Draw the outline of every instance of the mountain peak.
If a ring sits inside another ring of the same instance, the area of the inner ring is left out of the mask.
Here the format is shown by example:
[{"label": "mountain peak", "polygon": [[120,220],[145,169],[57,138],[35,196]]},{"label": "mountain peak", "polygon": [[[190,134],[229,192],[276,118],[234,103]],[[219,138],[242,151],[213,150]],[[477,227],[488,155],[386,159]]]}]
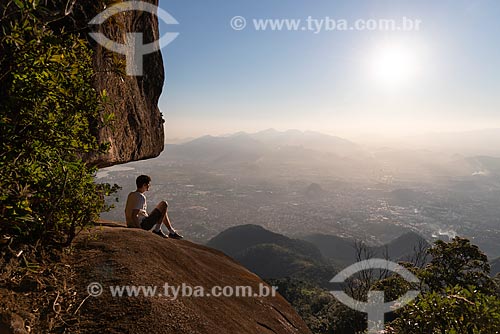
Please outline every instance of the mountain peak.
[{"label": "mountain peak", "polygon": [[269,128],[255,133],[256,134],[270,134],[276,133],[280,132],[273,128]]}]

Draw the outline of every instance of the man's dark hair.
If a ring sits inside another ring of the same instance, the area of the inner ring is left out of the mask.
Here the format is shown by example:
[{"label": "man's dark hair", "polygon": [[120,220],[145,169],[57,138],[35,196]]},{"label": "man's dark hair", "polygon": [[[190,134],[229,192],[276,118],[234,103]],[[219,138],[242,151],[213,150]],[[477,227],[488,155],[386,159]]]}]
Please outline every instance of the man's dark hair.
[{"label": "man's dark hair", "polygon": [[139,175],[136,180],[136,184],[137,188],[141,188],[144,184],[149,184],[151,180],[151,178],[149,176],[145,175]]}]

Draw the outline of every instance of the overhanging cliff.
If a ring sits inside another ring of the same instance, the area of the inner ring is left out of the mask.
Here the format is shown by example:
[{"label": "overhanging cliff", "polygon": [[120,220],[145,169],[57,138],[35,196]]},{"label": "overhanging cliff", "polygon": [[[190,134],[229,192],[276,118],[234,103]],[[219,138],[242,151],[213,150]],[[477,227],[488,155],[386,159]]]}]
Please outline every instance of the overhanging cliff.
[{"label": "overhanging cliff", "polygon": [[[111,51],[98,44],[89,35],[88,39],[94,50],[94,67],[95,75],[94,86],[98,92],[106,90],[109,99],[104,111],[114,115],[111,125],[99,130],[91,128],[100,142],[109,142],[111,146],[108,154],[97,156],[87,157],[86,160],[101,167],[133,161],[156,157],[160,154],[164,146],[164,121],[158,107],[158,102],[164,82],[164,68],[160,50],[143,57],[143,76],[129,76],[124,73],[125,65],[125,56]],[[131,10],[113,15],[101,25],[88,25],[92,19],[107,8],[104,1],[76,0],[69,15],[64,21],[64,26],[75,26],[79,29],[101,33],[109,39],[123,45],[127,33],[135,32],[143,34],[143,43],[147,44],[159,39],[158,17],[151,13]],[[145,0],[153,5],[158,6],[158,0]]]}]

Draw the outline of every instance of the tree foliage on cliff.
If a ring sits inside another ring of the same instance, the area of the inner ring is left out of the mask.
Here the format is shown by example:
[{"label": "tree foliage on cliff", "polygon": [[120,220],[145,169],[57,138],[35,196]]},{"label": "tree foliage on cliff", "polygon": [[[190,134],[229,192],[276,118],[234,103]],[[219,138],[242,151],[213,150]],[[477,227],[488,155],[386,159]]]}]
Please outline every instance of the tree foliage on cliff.
[{"label": "tree foliage on cliff", "polygon": [[[489,276],[490,268],[487,257],[478,247],[472,244],[467,239],[456,237],[450,242],[437,241],[429,251],[432,256],[432,261],[423,268],[409,267],[421,280],[420,289],[422,293],[411,303],[397,312],[397,319],[393,321],[388,332],[396,334],[403,333],[429,334],[436,333],[448,333],[452,334],[465,333],[469,334],[484,333],[500,333],[500,297],[497,282]],[[394,281],[402,280],[394,276],[391,280],[381,281],[374,288],[382,288],[387,292],[394,292]],[[401,296],[404,290],[396,294],[392,293],[391,299]]]},{"label": "tree foliage on cliff", "polygon": [[86,164],[82,159],[87,154],[107,151],[107,145],[100,145],[88,129],[102,126],[99,110],[106,97],[104,92],[98,93],[92,86],[92,53],[87,41],[75,33],[67,33],[61,28],[51,28],[55,18],[35,0],[14,0],[0,6],[2,36],[0,34],[0,144],[2,148],[0,154],[0,235],[6,235],[17,241],[28,242],[40,241],[44,244],[69,244],[79,229],[93,222],[105,208],[104,196],[112,192],[114,187],[94,183],[95,168]]},{"label": "tree foliage on cliff", "polygon": [[[458,237],[449,242],[437,241],[431,248],[424,250],[433,256],[429,262],[417,260],[423,256],[414,256],[415,263],[401,263],[420,279],[420,283],[409,283],[396,273],[370,284],[371,278],[354,287],[359,290],[353,297],[359,300],[366,300],[366,289],[358,289],[367,284],[370,290],[384,291],[386,301],[394,300],[403,295],[409,290],[418,290],[422,292],[413,302],[391,314],[386,315],[386,321],[390,321],[386,329],[386,334],[405,334],[409,333],[422,334],[451,334],[500,333],[500,274],[494,279],[488,275],[490,270],[487,257],[479,248],[466,239]],[[289,279],[269,280],[269,284],[277,286],[281,295],[290,302],[307,324],[313,334],[349,334],[366,333],[366,315],[353,310],[342,304],[326,290],[306,279],[301,280]],[[349,285],[345,292],[352,295]],[[364,280],[363,276],[359,276],[356,280]],[[371,276],[368,272],[365,277]]]},{"label": "tree foliage on cliff", "polygon": [[291,304],[307,325],[313,334],[350,334],[363,333],[366,328],[366,315],[351,309],[341,303],[327,290],[316,286],[312,282],[291,278],[267,280],[269,284],[278,287],[278,292]]}]

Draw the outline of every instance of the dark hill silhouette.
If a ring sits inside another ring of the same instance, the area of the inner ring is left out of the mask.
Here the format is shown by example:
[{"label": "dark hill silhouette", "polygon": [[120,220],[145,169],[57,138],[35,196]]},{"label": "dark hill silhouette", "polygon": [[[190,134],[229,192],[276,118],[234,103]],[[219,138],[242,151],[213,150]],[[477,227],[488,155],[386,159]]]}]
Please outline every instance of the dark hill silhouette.
[{"label": "dark hill silhouette", "polygon": [[163,288],[164,283],[174,286],[180,286],[184,283],[190,286],[202,286],[208,291],[214,286],[251,286],[256,292],[262,280],[258,277],[219,251],[183,240],[162,239],[147,231],[108,226],[91,232],[92,238],[88,239],[88,234],[81,235],[77,238],[71,264],[76,275],[74,279],[83,300],[87,295],[86,286],[92,282],[99,282],[105,289],[101,296],[88,298],[82,305],[79,311],[79,333],[173,333],[180,334],[195,333],[199,334],[270,333],[310,333],[306,326],[289,304],[281,296],[271,297],[181,297],[174,300],[163,297],[112,297],[108,286],[125,285],[155,285]]},{"label": "dark hill silhouette", "polygon": [[[312,234],[303,238],[314,244],[321,252],[323,256],[339,267],[344,267],[354,263],[356,261],[355,246],[355,240],[331,235],[317,234]],[[422,237],[418,234],[413,232],[408,232],[393,240],[386,245],[375,247],[368,247],[368,250],[376,257],[384,257],[387,252],[390,259],[395,261],[404,260],[409,260],[421,242],[424,247],[429,247],[429,243]]]},{"label": "dark hill silhouette", "polygon": [[336,265],[341,268],[349,265],[355,262],[355,244],[354,240],[340,237],[332,235],[320,234],[313,234],[304,237],[304,240],[308,241],[315,245],[320,251],[324,257],[332,261]]},{"label": "dark hill silhouette", "polygon": [[303,193],[303,194],[309,198],[317,198],[325,195],[327,193],[326,192],[319,184],[315,183],[311,183],[310,185],[306,187]]},{"label": "dark hill silhouette", "polygon": [[249,270],[256,273],[261,277],[266,278],[275,278],[288,277],[314,266],[316,263],[307,258],[299,255],[288,248],[271,243],[259,244],[250,247],[237,254],[236,259]]},{"label": "dark hill silhouette", "polygon": [[[313,272],[325,272],[319,268],[327,265],[326,259],[322,256],[320,251],[312,244],[304,240],[292,239],[280,234],[269,231],[260,226],[249,224],[229,228],[210,240],[207,245],[222,251],[236,260],[244,266],[258,275],[263,278],[281,278],[295,276],[311,276]],[[333,268],[327,268],[326,271],[329,275],[334,272]]]},{"label": "dark hill silhouette", "polygon": [[[210,240],[207,245],[222,251],[237,260],[243,265],[263,278],[281,278],[293,276],[303,278],[313,272],[325,272],[325,268],[319,269],[321,267],[329,267],[326,271],[329,275],[336,271],[332,268],[341,269],[356,262],[355,240],[332,235],[316,234],[304,236],[302,240],[292,239],[280,234],[269,231],[261,226],[249,224],[229,228]],[[425,239],[415,232],[408,232],[393,240],[385,245],[373,247],[367,247],[369,252],[375,257],[385,257],[386,253],[392,261],[409,261],[418,248],[426,248],[430,245]]]},{"label": "dark hill silhouette", "polygon": [[397,260],[408,260],[412,257],[416,250],[420,245],[424,248],[429,248],[430,244],[421,236],[414,232],[408,232],[393,240],[384,246],[376,247],[374,249],[376,256],[382,257],[387,252],[390,259]]},{"label": "dark hill silhouette", "polygon": [[[278,279],[290,277],[310,282],[325,288],[329,288],[329,280],[340,270],[356,262],[355,240],[332,235],[316,234],[305,236],[303,240],[292,239],[280,234],[269,231],[261,226],[249,224],[229,228],[210,240],[207,245],[222,251],[236,260],[248,269],[265,279]],[[408,232],[382,246],[366,248],[375,257],[385,257],[386,253],[392,261],[409,261],[417,248],[429,248],[429,243],[417,233]]]},{"label": "dark hill silhouette", "polygon": [[324,259],[318,249],[312,244],[304,240],[292,239],[280,234],[272,232],[258,225],[249,224],[232,227],[222,232],[207,242],[207,246],[215,248],[223,252],[232,257],[238,257],[242,251],[246,251],[249,247],[261,244],[274,244],[291,251],[301,257],[306,258],[312,262],[324,263]]}]

